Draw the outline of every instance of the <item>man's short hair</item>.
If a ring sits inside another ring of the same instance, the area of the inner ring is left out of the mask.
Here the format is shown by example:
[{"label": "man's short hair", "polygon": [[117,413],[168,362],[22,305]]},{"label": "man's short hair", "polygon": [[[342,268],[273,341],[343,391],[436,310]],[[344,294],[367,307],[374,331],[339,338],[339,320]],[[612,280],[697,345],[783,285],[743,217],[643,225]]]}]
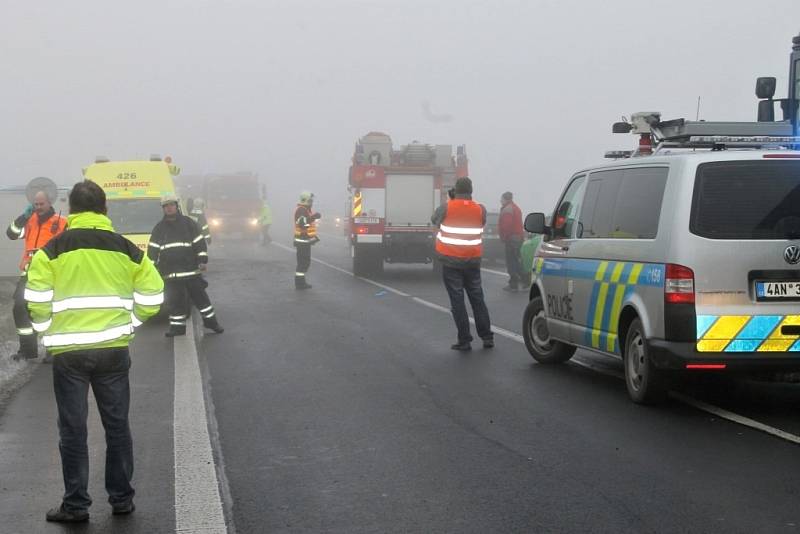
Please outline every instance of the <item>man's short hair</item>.
[{"label": "man's short hair", "polygon": [[513,196],[512,192],[508,191],[507,191],[502,194],[502,199],[505,200],[509,201],[513,200]]},{"label": "man's short hair", "polygon": [[461,177],[456,181],[454,190],[456,194],[464,194],[471,195],[473,191],[472,183],[469,177]]},{"label": "man's short hair", "polygon": [[75,184],[69,194],[69,205],[71,214],[86,212],[90,212],[106,214],[106,195],[102,188],[94,182],[89,180],[85,180]]}]

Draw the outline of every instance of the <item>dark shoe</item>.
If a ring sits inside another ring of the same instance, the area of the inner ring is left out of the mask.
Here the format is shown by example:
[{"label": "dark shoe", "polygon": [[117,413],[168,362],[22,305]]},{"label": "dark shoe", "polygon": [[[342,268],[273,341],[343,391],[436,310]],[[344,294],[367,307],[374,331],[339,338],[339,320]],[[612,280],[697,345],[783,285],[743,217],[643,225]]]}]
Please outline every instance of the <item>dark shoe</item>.
[{"label": "dark shoe", "polygon": [[172,338],[178,336],[182,336],[186,334],[186,326],[179,327],[181,326],[171,326],[169,331],[164,334],[168,338]]},{"label": "dark shoe", "polygon": [[469,351],[472,349],[471,344],[470,342],[460,342],[455,344],[451,345],[451,349],[454,350],[464,352]]},{"label": "dark shoe", "polygon": [[130,514],[135,511],[136,507],[132,500],[131,502],[112,505],[112,515],[125,515]]},{"label": "dark shoe", "polygon": [[216,317],[212,317],[212,318],[204,322],[204,327],[211,330],[217,334],[220,334],[224,332],[224,329],[217,321]]},{"label": "dark shoe", "polygon": [[311,289],[312,287],[313,286],[305,282],[301,282],[303,283],[296,283],[295,286],[296,290],[304,290]]},{"label": "dark shoe", "polygon": [[495,344],[493,339],[484,339],[483,342],[483,348],[485,349],[489,349],[493,348]]},{"label": "dark shoe", "polygon": [[518,287],[508,285],[501,288],[505,291],[515,293],[519,291]]},{"label": "dark shoe", "polygon": [[89,521],[89,515],[88,511],[71,511],[65,510],[63,504],[57,508],[53,508],[46,513],[46,520],[49,522],[62,522],[66,523],[81,522]]}]

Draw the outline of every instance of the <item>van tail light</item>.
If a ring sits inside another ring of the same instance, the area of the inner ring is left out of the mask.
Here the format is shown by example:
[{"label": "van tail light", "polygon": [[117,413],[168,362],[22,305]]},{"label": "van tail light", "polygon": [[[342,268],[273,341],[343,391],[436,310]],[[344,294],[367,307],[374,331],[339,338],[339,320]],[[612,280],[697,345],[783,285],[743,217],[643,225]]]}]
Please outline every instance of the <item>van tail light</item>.
[{"label": "van tail light", "polygon": [[665,302],[673,304],[680,303],[686,303],[691,304],[695,303],[694,278],[693,271],[687,267],[674,264],[666,264],[665,289]]}]

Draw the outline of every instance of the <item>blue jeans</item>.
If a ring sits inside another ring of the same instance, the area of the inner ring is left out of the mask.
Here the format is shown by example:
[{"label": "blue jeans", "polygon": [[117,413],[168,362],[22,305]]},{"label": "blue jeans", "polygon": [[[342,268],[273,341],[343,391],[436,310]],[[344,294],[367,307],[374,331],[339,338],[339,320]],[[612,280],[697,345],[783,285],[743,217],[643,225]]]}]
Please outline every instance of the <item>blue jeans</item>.
[{"label": "blue jeans", "polygon": [[112,506],[128,503],[135,495],[130,483],[133,472],[132,441],[128,418],[130,399],[128,372],[131,365],[128,348],[121,348],[80,350],[56,355],[53,360],[53,376],[55,396],[58,410],[59,445],[65,489],[63,504],[65,509],[71,511],[86,511],[92,502],[88,493],[89,463],[87,440],[88,392],[91,384],[106,435],[105,486]]},{"label": "blue jeans", "polygon": [[465,268],[457,268],[443,265],[443,279],[451,304],[451,311],[458,330],[458,343],[472,342],[469,319],[464,299],[465,291],[470,302],[473,312],[478,336],[484,340],[493,340],[493,335],[488,310],[485,304],[481,281],[481,272],[479,267]]}]

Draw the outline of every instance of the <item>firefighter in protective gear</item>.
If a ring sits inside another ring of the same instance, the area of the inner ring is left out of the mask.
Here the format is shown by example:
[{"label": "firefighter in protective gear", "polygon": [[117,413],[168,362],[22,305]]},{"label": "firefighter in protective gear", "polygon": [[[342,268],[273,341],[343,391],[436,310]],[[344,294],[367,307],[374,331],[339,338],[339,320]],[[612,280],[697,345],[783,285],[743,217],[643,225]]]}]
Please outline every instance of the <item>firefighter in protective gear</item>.
[{"label": "firefighter in protective gear", "polygon": [[91,499],[88,493],[89,467],[86,438],[88,409],[87,394],[91,385],[106,434],[106,487],[114,515],[133,512],[134,490],[131,486],[134,459],[128,415],[130,393],[128,373],[130,362],[128,346],[134,335],[134,329],[157,312],[163,299],[163,283],[152,263],[136,245],[116,233],[106,213],[106,199],[103,190],[95,182],[85,181],[76,184],[70,193],[69,229],[52,239],[34,255],[29,270],[25,294],[34,328],[42,335],[42,341],[53,356],[53,383],[58,412],[59,445],[65,488],[61,505],[47,512],[47,521],[76,522],[88,520]]},{"label": "firefighter in protective gear", "polygon": [[309,192],[300,193],[299,201],[294,214],[294,245],[296,249],[297,263],[295,275],[295,288],[300,290],[312,288],[306,278],[311,260],[311,246],[319,241],[316,228],[316,221],[321,218],[321,214],[313,212],[314,194]]},{"label": "firefighter in protective gear", "polygon": [[443,280],[451,303],[451,310],[458,332],[457,342],[450,347],[454,350],[463,351],[471,351],[471,336],[469,318],[464,300],[465,291],[472,308],[478,335],[483,341],[483,348],[492,348],[494,343],[489,314],[484,298],[481,279],[482,235],[486,219],[486,208],[472,200],[472,182],[468,177],[462,177],[456,181],[453,198],[435,210],[431,220],[433,224],[439,227],[435,245],[437,260],[442,263]]},{"label": "firefighter in protective gear", "polygon": [[214,309],[206,292],[208,284],[200,273],[205,270],[208,259],[207,246],[203,235],[196,223],[190,218],[181,214],[178,208],[178,199],[173,194],[162,198],[161,202],[165,217],[153,229],[148,247],[148,255],[155,264],[165,281],[165,302],[169,315],[170,327],[166,337],[185,335],[187,322],[191,309],[189,299],[197,307],[203,320],[203,325],[216,333],[224,332],[218,321]]},{"label": "firefighter in protective gear", "polygon": [[187,202],[187,208],[189,211],[189,216],[198,226],[205,239],[207,245],[211,245],[211,239],[209,226],[204,209],[204,202],[200,197],[195,199],[189,199]]},{"label": "firefighter in protective gear", "polygon": [[7,230],[7,235],[11,240],[24,239],[25,249],[19,265],[21,273],[14,295],[13,315],[16,329],[19,339],[19,351],[12,357],[16,360],[25,359],[35,359],[38,355],[38,348],[37,335],[32,326],[24,298],[24,292],[27,281],[27,273],[29,264],[35,252],[46,244],[54,237],[62,233],[67,225],[67,218],[56,214],[52,206],[52,201],[43,190],[35,194],[33,204],[28,206],[24,213],[15,219],[9,226]]}]

